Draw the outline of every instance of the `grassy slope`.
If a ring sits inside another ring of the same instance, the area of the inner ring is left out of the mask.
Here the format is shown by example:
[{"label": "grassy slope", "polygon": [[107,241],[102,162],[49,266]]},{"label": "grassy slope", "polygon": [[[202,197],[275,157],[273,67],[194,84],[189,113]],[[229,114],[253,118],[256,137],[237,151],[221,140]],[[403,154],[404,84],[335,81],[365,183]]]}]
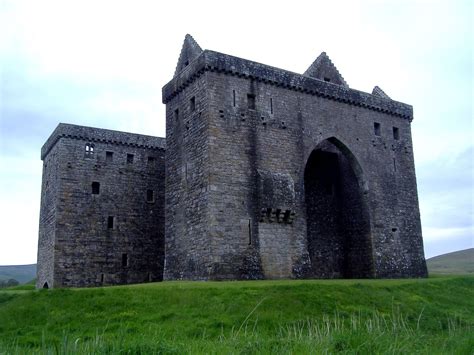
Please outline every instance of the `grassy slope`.
[{"label": "grassy slope", "polygon": [[474,248],[470,248],[465,250],[449,253],[434,257],[427,260],[427,266],[430,273],[437,274],[474,274]]},{"label": "grassy slope", "polygon": [[32,264],[30,265],[20,265],[4,266],[0,266],[0,280],[15,279],[21,283],[25,283],[31,280],[36,277],[36,264]]},{"label": "grassy slope", "polygon": [[166,353],[207,352],[223,353],[244,352],[313,352],[334,351],[385,352],[468,353],[474,346],[474,276],[413,280],[341,280],[225,282],[174,282],[90,289],[73,289],[30,291],[14,290],[0,292],[0,354],[3,345],[7,352],[21,352],[30,346],[46,351],[58,346],[61,350],[108,353],[115,353],[119,350],[150,353],[162,351]]}]

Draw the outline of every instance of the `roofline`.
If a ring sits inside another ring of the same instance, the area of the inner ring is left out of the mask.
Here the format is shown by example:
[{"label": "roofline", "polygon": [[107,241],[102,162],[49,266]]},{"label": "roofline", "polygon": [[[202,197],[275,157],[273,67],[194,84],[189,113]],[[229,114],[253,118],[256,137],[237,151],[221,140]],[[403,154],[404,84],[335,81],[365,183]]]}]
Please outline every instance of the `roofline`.
[{"label": "roofline", "polygon": [[77,125],[64,123],[59,123],[56,128],[44,144],[41,150],[41,158],[43,161],[54,146],[61,138],[65,138],[85,140],[93,142],[100,142],[113,144],[126,145],[151,149],[166,149],[166,139],[164,138],[118,131],[91,127]]},{"label": "roofline", "polygon": [[322,97],[332,100],[346,103],[351,105],[358,106],[411,120],[413,119],[413,109],[411,105],[392,100],[379,97],[368,93],[327,82],[289,71],[214,51],[204,50],[199,56],[162,88],[162,101],[166,104],[198,78],[206,71],[222,73],[228,75],[241,77],[259,81],[264,83],[297,91],[310,95]]}]

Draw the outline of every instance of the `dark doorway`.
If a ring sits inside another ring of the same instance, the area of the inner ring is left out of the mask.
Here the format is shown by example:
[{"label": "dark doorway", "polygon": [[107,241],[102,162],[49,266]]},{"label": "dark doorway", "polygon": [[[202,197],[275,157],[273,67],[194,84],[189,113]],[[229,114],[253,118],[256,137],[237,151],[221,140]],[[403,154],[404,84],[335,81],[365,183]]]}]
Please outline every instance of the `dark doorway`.
[{"label": "dark doorway", "polygon": [[45,282],[43,286],[43,289],[49,289],[49,286],[47,282]]},{"label": "dark doorway", "polygon": [[324,141],[313,150],[306,164],[304,180],[305,188],[305,199],[307,219],[307,227],[308,249],[311,260],[313,276],[319,278],[367,278],[373,276],[373,262],[370,227],[370,217],[361,179],[359,166],[352,154],[340,141],[333,138]]}]

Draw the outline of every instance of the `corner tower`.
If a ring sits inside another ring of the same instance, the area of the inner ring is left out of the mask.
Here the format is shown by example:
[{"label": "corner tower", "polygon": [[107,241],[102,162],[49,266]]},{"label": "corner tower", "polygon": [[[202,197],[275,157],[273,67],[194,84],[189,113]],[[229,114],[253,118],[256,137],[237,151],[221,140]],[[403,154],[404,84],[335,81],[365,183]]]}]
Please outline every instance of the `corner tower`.
[{"label": "corner tower", "polygon": [[163,102],[167,105],[166,198],[166,244],[165,279],[208,279],[417,277],[426,276],[411,138],[412,107],[390,99],[378,86],[372,94],[351,89],[326,54],[322,53],[303,75],[220,53],[202,49],[187,34],[174,78],[163,89]]}]

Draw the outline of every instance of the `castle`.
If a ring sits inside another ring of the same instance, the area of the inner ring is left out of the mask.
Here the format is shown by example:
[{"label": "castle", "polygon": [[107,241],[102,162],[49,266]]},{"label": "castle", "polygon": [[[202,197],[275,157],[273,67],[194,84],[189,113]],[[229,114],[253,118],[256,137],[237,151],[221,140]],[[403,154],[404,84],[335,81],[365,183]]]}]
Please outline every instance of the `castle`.
[{"label": "castle", "polygon": [[411,134],[412,106],[392,100],[377,85],[371,94],[351,89],[326,54],[322,53],[302,75],[202,48],[187,34],[174,76],[162,89],[162,99],[166,106],[166,139],[148,136],[60,123],[42,148],[43,172],[38,253],[38,288],[95,286],[169,280],[225,280],[299,278],[370,278],[425,277],[427,273],[423,248]]}]

